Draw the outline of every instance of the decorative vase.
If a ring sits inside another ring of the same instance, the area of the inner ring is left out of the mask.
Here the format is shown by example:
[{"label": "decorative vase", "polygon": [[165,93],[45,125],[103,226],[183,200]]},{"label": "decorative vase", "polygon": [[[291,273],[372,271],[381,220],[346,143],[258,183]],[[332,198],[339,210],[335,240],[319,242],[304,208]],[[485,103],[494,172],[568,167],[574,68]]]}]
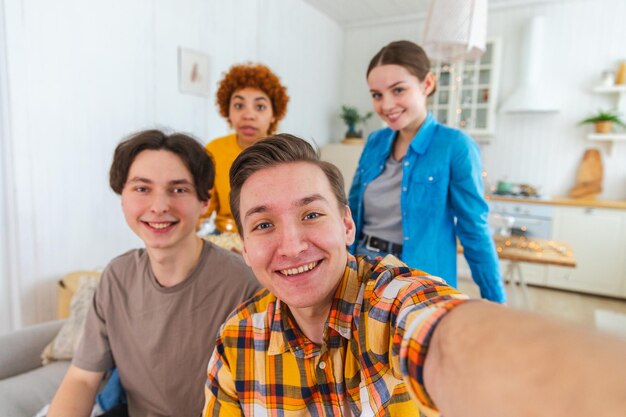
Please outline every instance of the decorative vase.
[{"label": "decorative vase", "polygon": [[356,130],[355,126],[356,125],[352,124],[348,126],[348,129],[345,135],[345,138],[360,138],[361,136],[361,132]]},{"label": "decorative vase", "polygon": [[600,122],[595,122],[595,132],[598,133],[603,134],[610,133],[612,130],[612,122],[610,121],[598,121]]}]

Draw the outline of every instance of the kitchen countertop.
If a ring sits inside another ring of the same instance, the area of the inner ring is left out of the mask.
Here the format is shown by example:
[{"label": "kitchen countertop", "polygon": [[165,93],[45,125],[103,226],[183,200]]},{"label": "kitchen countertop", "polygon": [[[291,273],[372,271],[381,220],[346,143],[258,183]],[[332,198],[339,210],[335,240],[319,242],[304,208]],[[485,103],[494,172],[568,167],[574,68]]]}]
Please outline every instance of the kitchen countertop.
[{"label": "kitchen countertop", "polygon": [[[554,265],[573,268],[577,265],[571,246],[566,242],[542,239],[533,237],[513,236],[506,237],[498,235],[494,235],[493,237],[499,259],[517,262],[523,262],[547,265]],[[464,252],[463,248],[457,239],[457,251],[460,255]]]},{"label": "kitchen countertop", "polygon": [[572,250],[569,244],[565,242],[535,238],[531,238],[516,236],[505,237],[495,235],[494,240],[496,245],[496,249],[499,258],[516,262],[523,262],[548,265],[554,265],[573,268],[576,267],[576,261]]},{"label": "kitchen countertop", "polygon": [[546,205],[556,205],[581,207],[598,208],[621,209],[626,210],[626,200],[601,200],[579,199],[574,199],[566,197],[557,197],[549,199],[531,198],[523,198],[508,196],[491,195],[486,197],[487,200],[522,203]]}]

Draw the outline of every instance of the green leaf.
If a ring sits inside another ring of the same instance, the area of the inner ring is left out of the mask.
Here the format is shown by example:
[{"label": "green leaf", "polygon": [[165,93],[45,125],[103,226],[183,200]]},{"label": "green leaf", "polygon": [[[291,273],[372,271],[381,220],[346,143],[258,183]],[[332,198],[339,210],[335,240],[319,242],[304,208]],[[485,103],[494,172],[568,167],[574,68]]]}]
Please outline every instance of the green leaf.
[{"label": "green leaf", "polygon": [[342,109],[340,116],[344,122],[348,127],[353,127],[359,123],[365,123],[368,119],[372,117],[374,113],[371,111],[362,116],[356,107],[349,106],[343,105],[341,109]]},{"label": "green leaf", "polygon": [[599,109],[597,113],[586,118],[579,122],[579,125],[586,124],[591,124],[599,122],[611,122],[616,124],[622,126],[626,127],[624,123],[620,118],[620,113],[615,110],[609,110],[607,111]]}]

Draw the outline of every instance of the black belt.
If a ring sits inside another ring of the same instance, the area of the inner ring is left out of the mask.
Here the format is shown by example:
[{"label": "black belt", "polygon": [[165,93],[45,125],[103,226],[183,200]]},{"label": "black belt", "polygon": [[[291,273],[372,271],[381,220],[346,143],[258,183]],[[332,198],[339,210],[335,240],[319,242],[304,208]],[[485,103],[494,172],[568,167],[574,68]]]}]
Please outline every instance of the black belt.
[{"label": "black belt", "polygon": [[402,252],[402,245],[385,240],[377,237],[363,234],[366,249],[377,252],[385,252],[391,254],[395,256],[400,256]]}]

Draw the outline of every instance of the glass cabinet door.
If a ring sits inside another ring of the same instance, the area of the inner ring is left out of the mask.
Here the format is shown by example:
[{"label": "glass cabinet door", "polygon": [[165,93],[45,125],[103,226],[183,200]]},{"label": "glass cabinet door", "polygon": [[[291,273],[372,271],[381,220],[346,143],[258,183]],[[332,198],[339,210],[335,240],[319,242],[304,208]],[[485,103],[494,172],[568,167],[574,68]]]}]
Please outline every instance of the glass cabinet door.
[{"label": "glass cabinet door", "polygon": [[452,63],[433,61],[431,69],[437,78],[437,91],[428,100],[429,109],[440,122],[466,131],[473,136],[488,136],[493,135],[495,120],[495,111],[499,73],[500,39],[492,39],[487,42],[486,51],[478,60],[468,60],[458,63]]}]

